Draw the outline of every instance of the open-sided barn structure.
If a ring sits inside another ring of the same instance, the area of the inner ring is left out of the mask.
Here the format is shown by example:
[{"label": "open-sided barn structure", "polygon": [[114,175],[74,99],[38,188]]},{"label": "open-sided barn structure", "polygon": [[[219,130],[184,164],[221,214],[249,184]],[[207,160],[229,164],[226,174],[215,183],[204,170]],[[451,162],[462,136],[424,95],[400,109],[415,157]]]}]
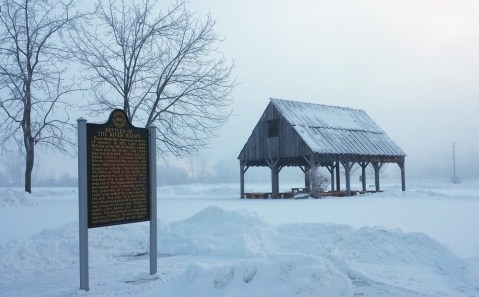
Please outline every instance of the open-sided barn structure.
[{"label": "open-sided barn structure", "polygon": [[380,191],[379,171],[384,163],[395,163],[399,165],[401,172],[402,191],[405,191],[405,175],[404,164],[406,155],[370,117],[362,110],[279,99],[270,99],[270,102],[239,155],[240,167],[241,199],[245,197],[244,186],[244,176],[248,168],[256,166],[271,168],[272,192],[272,197],[277,197],[279,190],[279,173],[285,166],[293,166],[301,168],[305,174],[305,187],[309,189],[309,182],[306,174],[312,166],[325,166],[331,174],[331,189],[340,190],[340,166],[344,166],[347,194],[350,195],[350,178],[352,166],[356,163],[360,165],[362,170],[362,188],[366,191],[365,169],[369,165],[373,166],[375,173],[375,181],[376,191]]}]

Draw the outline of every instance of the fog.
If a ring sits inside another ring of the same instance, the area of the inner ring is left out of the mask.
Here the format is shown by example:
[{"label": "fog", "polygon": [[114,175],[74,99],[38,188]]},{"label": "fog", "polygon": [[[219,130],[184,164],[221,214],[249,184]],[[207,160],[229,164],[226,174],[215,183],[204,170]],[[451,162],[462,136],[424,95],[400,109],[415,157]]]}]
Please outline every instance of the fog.
[{"label": "fog", "polygon": [[456,159],[459,175],[479,177],[479,142],[476,130],[479,126],[479,119],[476,114],[479,105],[479,5],[477,1],[284,1],[243,1],[233,4],[222,1],[195,1],[194,5],[200,15],[209,9],[217,21],[217,30],[225,39],[221,48],[225,55],[235,59],[239,85],[235,91],[234,115],[211,146],[211,150],[203,153],[204,157],[213,160],[217,158],[232,159],[236,158],[268,103],[270,97],[357,108],[365,110],[407,154],[406,163],[407,174],[411,176],[449,177],[452,171],[452,143],[456,142]]},{"label": "fog", "polygon": [[[233,93],[235,102],[233,115],[211,143],[210,148],[187,160],[166,157],[167,167],[182,167],[192,176],[194,164],[201,164],[205,171],[212,171],[220,161],[233,172],[239,173],[237,157],[271,98],[279,98],[362,109],[406,152],[406,175],[413,177],[436,177],[449,179],[452,172],[452,142],[456,143],[457,173],[464,178],[479,177],[479,143],[478,136],[479,120],[476,115],[479,102],[479,2],[462,0],[454,1],[401,1],[372,0],[368,1],[318,1],[310,0],[288,1],[240,1],[200,0],[188,3],[198,18],[203,20],[209,12],[216,21],[216,32],[225,39],[218,49],[226,58],[234,60],[238,84]],[[76,158],[43,152],[37,159],[41,173],[58,177],[65,173],[76,176]]]}]

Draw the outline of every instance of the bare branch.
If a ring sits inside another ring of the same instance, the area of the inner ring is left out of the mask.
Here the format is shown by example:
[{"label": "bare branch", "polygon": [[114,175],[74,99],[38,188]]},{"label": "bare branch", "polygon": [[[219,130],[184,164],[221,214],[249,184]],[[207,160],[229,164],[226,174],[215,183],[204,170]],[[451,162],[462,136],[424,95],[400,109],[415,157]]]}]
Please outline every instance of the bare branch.
[{"label": "bare branch", "polygon": [[208,15],[204,22],[197,21],[188,10],[185,1],[177,1],[165,10],[154,16],[154,11],[158,11],[159,1],[110,0],[98,2],[96,13],[70,31],[70,39],[75,42],[70,49],[72,54],[85,66],[86,80],[91,81],[96,101],[89,103],[89,110],[96,113],[119,106],[126,112],[131,121],[143,126],[156,125],[158,130],[158,150],[162,153],[170,153],[176,156],[184,156],[195,152],[206,146],[210,138],[215,136],[215,132],[230,116],[232,103],[231,92],[236,83],[232,72],[234,64],[226,62],[215,47],[221,40],[214,31],[215,21]]},{"label": "bare branch", "polygon": [[2,62],[0,66],[0,89],[4,90],[5,97],[0,98],[0,116],[4,115],[6,119],[0,122],[0,145],[4,147],[11,142],[16,143],[25,154],[25,190],[31,193],[31,175],[35,158],[35,147],[48,147],[66,152],[72,143],[65,133],[71,126],[68,114],[69,104],[61,99],[80,88],[73,88],[73,83],[65,84],[63,80],[64,70],[59,66],[63,63],[62,56],[63,47],[58,45],[60,33],[70,24],[84,16],[79,13],[70,13],[75,6],[75,0],[41,0],[37,1],[21,0],[0,0],[0,25],[0,58]]}]

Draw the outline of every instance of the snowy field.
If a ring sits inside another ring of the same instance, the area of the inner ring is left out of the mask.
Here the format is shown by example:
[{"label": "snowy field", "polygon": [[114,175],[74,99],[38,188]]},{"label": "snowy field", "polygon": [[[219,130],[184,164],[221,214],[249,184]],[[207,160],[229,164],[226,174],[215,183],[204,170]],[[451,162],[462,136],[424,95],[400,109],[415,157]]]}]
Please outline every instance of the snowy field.
[{"label": "snowy field", "polygon": [[[77,190],[73,188],[35,188],[32,197],[17,189],[0,188],[0,296],[228,296],[232,297],[247,296],[275,297],[280,296],[438,296],[479,297],[479,180],[470,180],[458,185],[433,181],[409,181],[407,192],[401,192],[396,185],[382,185],[385,192],[344,198],[280,200],[240,200],[238,184],[169,186],[158,189],[158,274],[149,276],[148,235],[148,222],[89,230],[90,267],[90,292],[79,291],[78,226]],[[268,185],[247,185],[246,191],[268,191]]]}]

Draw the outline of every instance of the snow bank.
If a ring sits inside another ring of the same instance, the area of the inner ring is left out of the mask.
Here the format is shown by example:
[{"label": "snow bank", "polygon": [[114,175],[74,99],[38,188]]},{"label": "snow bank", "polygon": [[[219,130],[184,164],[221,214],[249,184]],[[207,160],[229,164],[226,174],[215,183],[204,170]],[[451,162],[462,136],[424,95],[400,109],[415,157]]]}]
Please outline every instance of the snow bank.
[{"label": "snow bank", "polygon": [[[382,294],[389,296],[476,296],[479,291],[476,284],[479,277],[479,261],[468,262],[458,257],[444,246],[422,233],[410,233],[382,227],[369,227],[355,228],[340,224],[306,223],[272,225],[262,220],[254,213],[242,210],[227,210],[210,206],[187,219],[169,223],[160,223],[158,227],[158,251],[160,255],[158,276],[150,277],[137,274],[148,269],[148,222],[89,229],[89,241],[92,288],[91,296],[196,296],[229,296],[233,297],[252,296],[354,296],[378,296]],[[32,292],[23,290],[23,283],[36,290],[46,289],[44,296],[58,296],[73,295],[78,285],[78,224],[74,222],[47,229],[25,239],[9,241],[0,246],[0,286],[15,296],[30,296]],[[278,211],[281,202],[291,210],[291,203],[304,203],[308,201],[261,201],[271,211]],[[58,287],[58,291],[48,291],[48,286],[37,280],[37,276]],[[70,275],[62,288],[57,286],[64,272]],[[244,204],[259,206],[258,201],[239,201]],[[42,213],[38,216],[48,216],[53,214]],[[27,209],[41,210],[40,206]],[[15,207],[4,212],[19,209]]]},{"label": "snow bank", "polygon": [[0,207],[15,206],[27,206],[36,205],[37,203],[33,198],[33,196],[23,190],[11,189],[0,188]]},{"label": "snow bank", "polygon": [[[281,235],[278,241],[279,249],[284,252],[296,252],[324,257],[332,261],[336,267],[346,274],[353,278],[359,277],[365,280],[373,280],[386,284],[419,291],[423,294],[436,294],[447,292],[452,283],[467,283],[472,287],[478,276],[464,260],[458,257],[447,248],[424,234],[420,233],[406,233],[399,230],[394,230],[377,227],[365,227],[357,229],[348,226],[328,224],[291,224],[279,226],[277,230]],[[431,283],[442,284],[434,287],[430,287]]]},{"label": "snow bank", "polygon": [[285,252],[294,250],[309,254],[313,253],[319,255],[333,255],[363,263],[382,263],[390,265],[397,264],[421,264],[434,267],[439,271],[448,271],[455,274],[459,273],[466,264],[446,247],[438,243],[423,233],[406,233],[399,230],[394,230],[378,227],[365,227],[358,229],[343,225],[327,224],[290,224],[281,226],[277,229],[282,236],[279,244]]},{"label": "snow bank", "polygon": [[[418,290],[423,294],[435,294],[446,291],[455,283],[473,284],[477,274],[473,274],[466,262],[452,253],[449,249],[422,233],[410,233],[378,227],[365,227],[357,229],[345,225],[323,224],[290,224],[274,227],[262,221],[254,214],[244,211],[227,211],[214,207],[208,207],[187,220],[171,223],[159,232],[159,248],[162,253],[177,255],[217,256],[242,258],[277,254],[286,254],[307,255],[327,259],[344,274],[352,278],[380,281],[385,284]],[[195,273],[209,275],[218,273],[223,268],[195,268]],[[243,271],[243,264],[237,263],[231,269],[235,271]],[[230,280],[235,288],[241,284],[239,277],[237,281]],[[215,280],[199,277],[202,281],[210,283]],[[431,288],[430,283],[445,284]]]},{"label": "snow bank", "polygon": [[239,193],[239,184],[186,184],[182,185],[163,186],[159,187],[158,192],[164,195],[185,195],[189,196],[196,195],[207,195],[211,196],[220,195],[222,196],[232,194],[238,197]]},{"label": "snow bank", "polygon": [[274,251],[274,247],[271,246],[275,233],[274,229],[266,223],[259,219],[255,214],[245,211],[226,211],[216,207],[208,207],[187,220],[170,223],[168,228],[159,228],[159,243],[158,248],[167,254],[182,255],[205,255],[228,256],[260,255]]},{"label": "snow bank", "polygon": [[317,257],[286,254],[281,254],[262,258],[255,258],[236,261],[223,265],[191,264],[181,276],[154,294],[147,296],[155,296],[159,293],[164,296],[198,296],[198,291],[203,296],[213,297],[218,296],[240,297],[259,296],[265,297],[288,296],[317,296],[340,297],[353,296],[351,281],[343,274],[333,267],[329,261]]},{"label": "snow bank", "polygon": [[78,225],[74,224],[68,224],[59,228],[53,229],[45,230],[31,237],[25,241],[19,241],[13,240],[4,245],[0,245],[0,274],[5,280],[12,279],[17,279],[23,275],[44,273],[46,271],[60,269],[74,265],[78,262]]}]

